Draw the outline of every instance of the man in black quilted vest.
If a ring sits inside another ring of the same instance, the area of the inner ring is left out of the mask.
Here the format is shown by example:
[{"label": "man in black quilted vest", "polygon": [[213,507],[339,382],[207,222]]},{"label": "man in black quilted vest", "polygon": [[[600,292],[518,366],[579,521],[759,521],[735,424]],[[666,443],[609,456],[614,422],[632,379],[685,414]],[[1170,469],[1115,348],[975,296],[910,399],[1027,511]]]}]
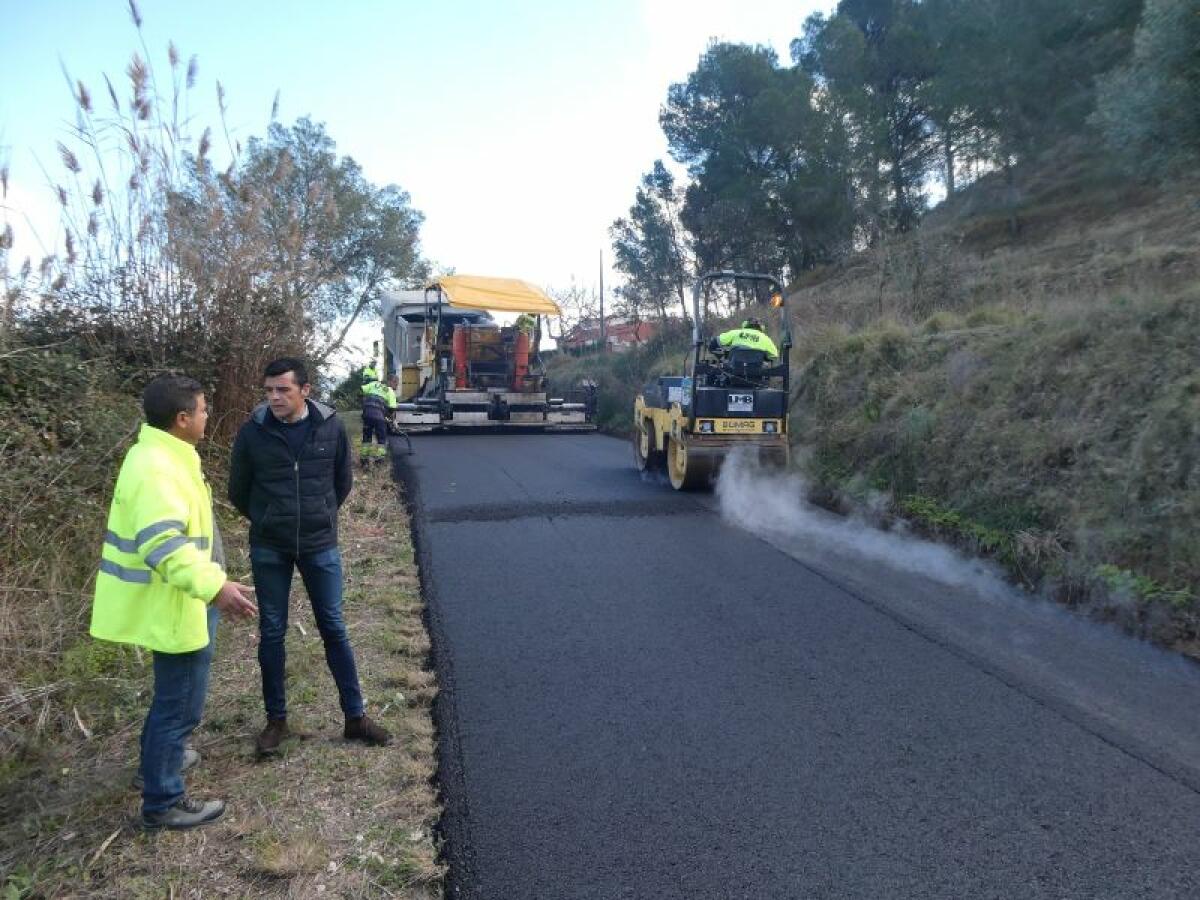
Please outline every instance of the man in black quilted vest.
[{"label": "man in black quilted vest", "polygon": [[337,531],[338,510],[352,489],[352,466],[349,441],[343,424],[332,408],[309,398],[311,388],[305,364],[296,358],[283,358],[268,364],[263,375],[267,401],[256,407],[234,441],[229,482],[229,499],[250,521],[250,554],[259,606],[260,640],[258,651],[267,723],[255,742],[259,755],[275,754],[289,733],[285,689],[285,651],[290,589],[294,570],[299,570],[310,601],[345,718],[344,737],[371,745],[387,745],[391,735],[366,716],[354,658],[342,614],[342,568]]}]

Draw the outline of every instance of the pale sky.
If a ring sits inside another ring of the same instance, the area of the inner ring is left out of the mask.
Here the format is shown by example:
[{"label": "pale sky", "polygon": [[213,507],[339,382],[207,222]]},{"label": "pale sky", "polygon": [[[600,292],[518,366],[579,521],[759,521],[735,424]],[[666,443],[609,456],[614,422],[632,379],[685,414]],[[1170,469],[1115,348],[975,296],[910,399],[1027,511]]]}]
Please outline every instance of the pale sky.
[{"label": "pale sky", "polygon": [[[280,120],[287,125],[303,114],[325,123],[340,152],[356,158],[372,182],[400,184],[426,218],[421,241],[426,257],[464,273],[520,277],[546,287],[596,283],[600,250],[611,259],[607,228],[630,207],[639,178],[667,149],[657,118],[669,84],[687,78],[711,38],[771,45],[783,62],[808,13],[834,5],[820,0],[492,0],[389,0],[258,2],[254,0],[140,0],[145,38],[159,71],[166,73],[166,42],[174,40],[184,58],[199,57],[195,134],[215,123],[215,80],[226,86],[232,128],[242,140],[265,131],[275,89],[281,90]],[[61,170],[54,144],[66,135],[74,106],[60,66],[103,96],[102,72],[110,75],[122,97],[128,92],[123,69],[139,43],[124,0],[0,0],[0,143],[10,158],[9,220],[18,234],[18,252],[41,256],[22,216],[33,218],[46,244],[52,243],[52,197],[38,162],[56,176]]]}]

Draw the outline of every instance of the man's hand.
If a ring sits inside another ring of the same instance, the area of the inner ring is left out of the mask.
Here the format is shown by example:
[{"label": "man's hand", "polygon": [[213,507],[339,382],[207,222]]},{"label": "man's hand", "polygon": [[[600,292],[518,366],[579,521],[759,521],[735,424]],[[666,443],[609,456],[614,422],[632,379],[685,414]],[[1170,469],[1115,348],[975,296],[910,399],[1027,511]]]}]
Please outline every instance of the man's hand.
[{"label": "man's hand", "polygon": [[249,586],[227,580],[211,601],[214,606],[223,613],[245,618],[257,615],[258,609],[252,598],[254,589]]}]

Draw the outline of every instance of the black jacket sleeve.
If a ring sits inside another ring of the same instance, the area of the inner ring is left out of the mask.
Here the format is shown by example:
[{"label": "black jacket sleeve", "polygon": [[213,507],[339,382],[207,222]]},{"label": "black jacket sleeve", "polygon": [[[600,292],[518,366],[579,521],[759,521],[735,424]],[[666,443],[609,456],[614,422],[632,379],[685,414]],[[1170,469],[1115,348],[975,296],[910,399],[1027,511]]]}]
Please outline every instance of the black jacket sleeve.
[{"label": "black jacket sleeve", "polygon": [[353,466],[349,441],[346,430],[338,417],[338,441],[335,459],[334,478],[335,491],[339,508],[345,501],[351,492],[353,480]]},{"label": "black jacket sleeve", "polygon": [[243,516],[250,518],[249,505],[252,468],[248,443],[247,429],[244,425],[238,432],[232,449],[228,488],[228,498]]}]

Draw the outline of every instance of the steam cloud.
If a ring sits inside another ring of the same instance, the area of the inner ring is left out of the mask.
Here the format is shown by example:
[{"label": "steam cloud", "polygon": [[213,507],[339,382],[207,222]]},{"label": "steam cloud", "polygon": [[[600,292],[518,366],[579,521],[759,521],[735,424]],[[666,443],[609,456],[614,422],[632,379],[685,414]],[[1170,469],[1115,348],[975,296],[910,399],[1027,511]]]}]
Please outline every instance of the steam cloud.
[{"label": "steam cloud", "polygon": [[1011,592],[998,573],[986,563],[968,558],[952,549],[905,534],[902,528],[890,531],[880,530],[861,517],[842,518],[812,505],[806,499],[808,493],[806,480],[797,474],[772,472],[762,469],[748,454],[735,452],[724,463],[715,490],[722,518],[777,545],[802,542],[806,550],[821,555],[835,554],[869,559],[908,572],[932,578],[946,585],[965,587],[987,594]]}]

